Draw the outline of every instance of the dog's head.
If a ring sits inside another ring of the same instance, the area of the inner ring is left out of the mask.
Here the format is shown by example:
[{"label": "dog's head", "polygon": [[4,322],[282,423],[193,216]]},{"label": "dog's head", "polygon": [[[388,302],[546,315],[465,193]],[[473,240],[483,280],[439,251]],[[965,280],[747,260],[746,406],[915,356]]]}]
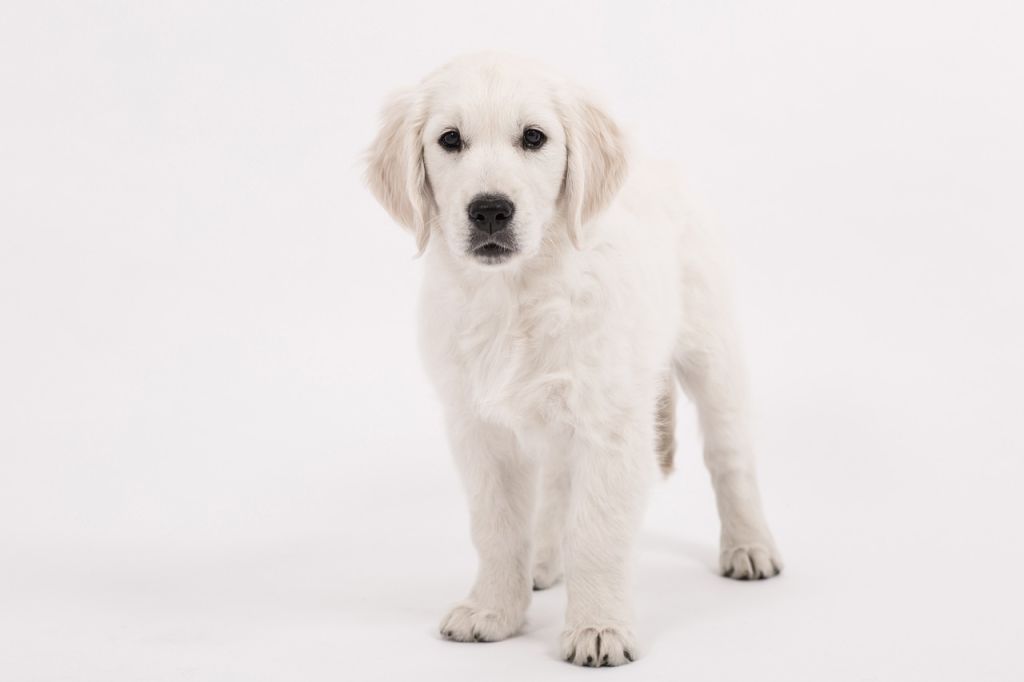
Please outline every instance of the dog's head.
[{"label": "dog's head", "polygon": [[495,55],[477,55],[461,58],[428,76],[419,86],[396,95],[384,109],[382,127],[368,154],[367,181],[378,200],[400,224],[413,231],[422,254],[433,232],[440,235],[456,259],[486,268],[515,263],[539,253],[544,242],[564,233],[578,248],[582,244],[584,224],[611,200],[626,174],[624,141],[616,124],[584,94],[539,67]]}]

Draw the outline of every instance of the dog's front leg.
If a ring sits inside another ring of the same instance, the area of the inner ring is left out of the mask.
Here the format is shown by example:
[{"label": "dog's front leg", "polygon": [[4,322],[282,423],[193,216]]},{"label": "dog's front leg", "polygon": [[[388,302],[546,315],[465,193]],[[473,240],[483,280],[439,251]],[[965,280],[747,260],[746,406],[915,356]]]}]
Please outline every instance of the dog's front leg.
[{"label": "dog's front leg", "polygon": [[562,635],[562,654],[567,661],[584,666],[619,665],[633,660],[637,653],[631,625],[632,620],[629,579],[632,547],[639,528],[654,467],[653,444],[653,420],[650,415],[629,418],[599,425],[599,432],[578,430],[571,447],[572,491],[564,551],[568,603],[565,629]]},{"label": "dog's front leg", "polygon": [[456,641],[496,641],[509,637],[521,627],[531,595],[530,550],[532,518],[537,483],[536,463],[522,453],[511,431],[460,415],[450,421],[449,428],[453,449],[467,492],[471,516],[471,535],[479,556],[478,575],[468,598],[453,608],[442,621],[440,629],[443,636]]}]

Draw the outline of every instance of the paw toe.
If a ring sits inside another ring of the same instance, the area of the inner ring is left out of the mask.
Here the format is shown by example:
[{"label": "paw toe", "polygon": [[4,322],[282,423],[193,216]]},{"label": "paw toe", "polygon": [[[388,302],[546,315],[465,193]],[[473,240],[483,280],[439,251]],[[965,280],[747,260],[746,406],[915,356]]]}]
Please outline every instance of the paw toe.
[{"label": "paw toe", "polygon": [[532,571],[533,581],[533,590],[536,591],[547,589],[553,586],[561,579],[562,575],[560,564],[554,561],[546,562],[548,561],[535,564]]},{"label": "paw toe", "polygon": [[502,640],[515,633],[521,623],[521,618],[504,617],[497,611],[481,608],[468,604],[462,604],[453,608],[442,621],[440,627],[440,633],[445,639],[461,642],[490,642]]},{"label": "paw toe", "polygon": [[770,578],[779,574],[783,567],[781,560],[776,550],[764,545],[741,545],[722,552],[721,559],[722,576],[738,580],[757,580]]},{"label": "paw toe", "polygon": [[635,648],[632,634],[627,630],[615,627],[581,627],[565,631],[562,636],[562,656],[568,663],[588,667],[617,666],[633,661]]}]

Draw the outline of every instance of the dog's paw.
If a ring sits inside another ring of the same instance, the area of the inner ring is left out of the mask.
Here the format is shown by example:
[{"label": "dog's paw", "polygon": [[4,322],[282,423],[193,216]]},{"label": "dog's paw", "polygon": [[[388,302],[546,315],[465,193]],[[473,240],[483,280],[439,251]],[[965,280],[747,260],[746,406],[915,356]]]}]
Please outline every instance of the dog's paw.
[{"label": "dog's paw", "polygon": [[588,667],[616,666],[631,662],[636,658],[636,649],[634,637],[628,629],[621,627],[589,627],[585,626],[566,630],[562,633],[561,642],[562,655],[565,661],[577,665]]},{"label": "dog's paw", "polygon": [[446,639],[462,642],[491,642],[503,640],[516,633],[522,625],[524,618],[522,614],[509,614],[494,610],[479,607],[470,602],[465,602],[454,607],[442,620],[439,633]]},{"label": "dog's paw", "polygon": [[770,545],[755,543],[738,545],[723,549],[720,556],[720,565],[723,576],[738,580],[757,580],[770,578],[778,575],[783,570],[783,564],[779,552]]},{"label": "dog's paw", "polygon": [[532,569],[533,590],[543,590],[549,588],[555,584],[561,579],[562,575],[561,561],[557,558],[553,558],[548,560],[536,561]]}]

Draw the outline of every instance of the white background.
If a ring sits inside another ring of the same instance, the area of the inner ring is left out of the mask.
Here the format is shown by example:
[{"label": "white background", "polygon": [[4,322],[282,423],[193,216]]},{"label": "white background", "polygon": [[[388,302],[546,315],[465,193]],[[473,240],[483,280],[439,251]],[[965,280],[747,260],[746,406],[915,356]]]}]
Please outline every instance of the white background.
[{"label": "white background", "polygon": [[[611,677],[633,680],[1021,680],[1024,447],[1021,420],[1024,217],[1024,15],[1016,2],[642,2],[561,4],[519,1],[500,3],[2,3],[0,20],[0,679],[7,681],[512,680]],[[537,595],[522,636],[496,645],[461,645],[440,641],[434,629],[448,605],[463,596],[475,569],[462,496],[415,349],[414,306],[419,269],[411,239],[389,220],[360,183],[360,154],[372,138],[384,96],[457,54],[481,48],[503,48],[545,60],[598,91],[644,153],[678,160],[702,204],[730,233],[757,407],[759,455],[768,514],[789,567],[780,579],[754,585],[723,580],[715,574],[717,523],[688,405],[681,411],[679,471],[655,491],[637,559],[637,616],[645,657],[615,672],[573,669],[556,658],[564,588]]]}]

